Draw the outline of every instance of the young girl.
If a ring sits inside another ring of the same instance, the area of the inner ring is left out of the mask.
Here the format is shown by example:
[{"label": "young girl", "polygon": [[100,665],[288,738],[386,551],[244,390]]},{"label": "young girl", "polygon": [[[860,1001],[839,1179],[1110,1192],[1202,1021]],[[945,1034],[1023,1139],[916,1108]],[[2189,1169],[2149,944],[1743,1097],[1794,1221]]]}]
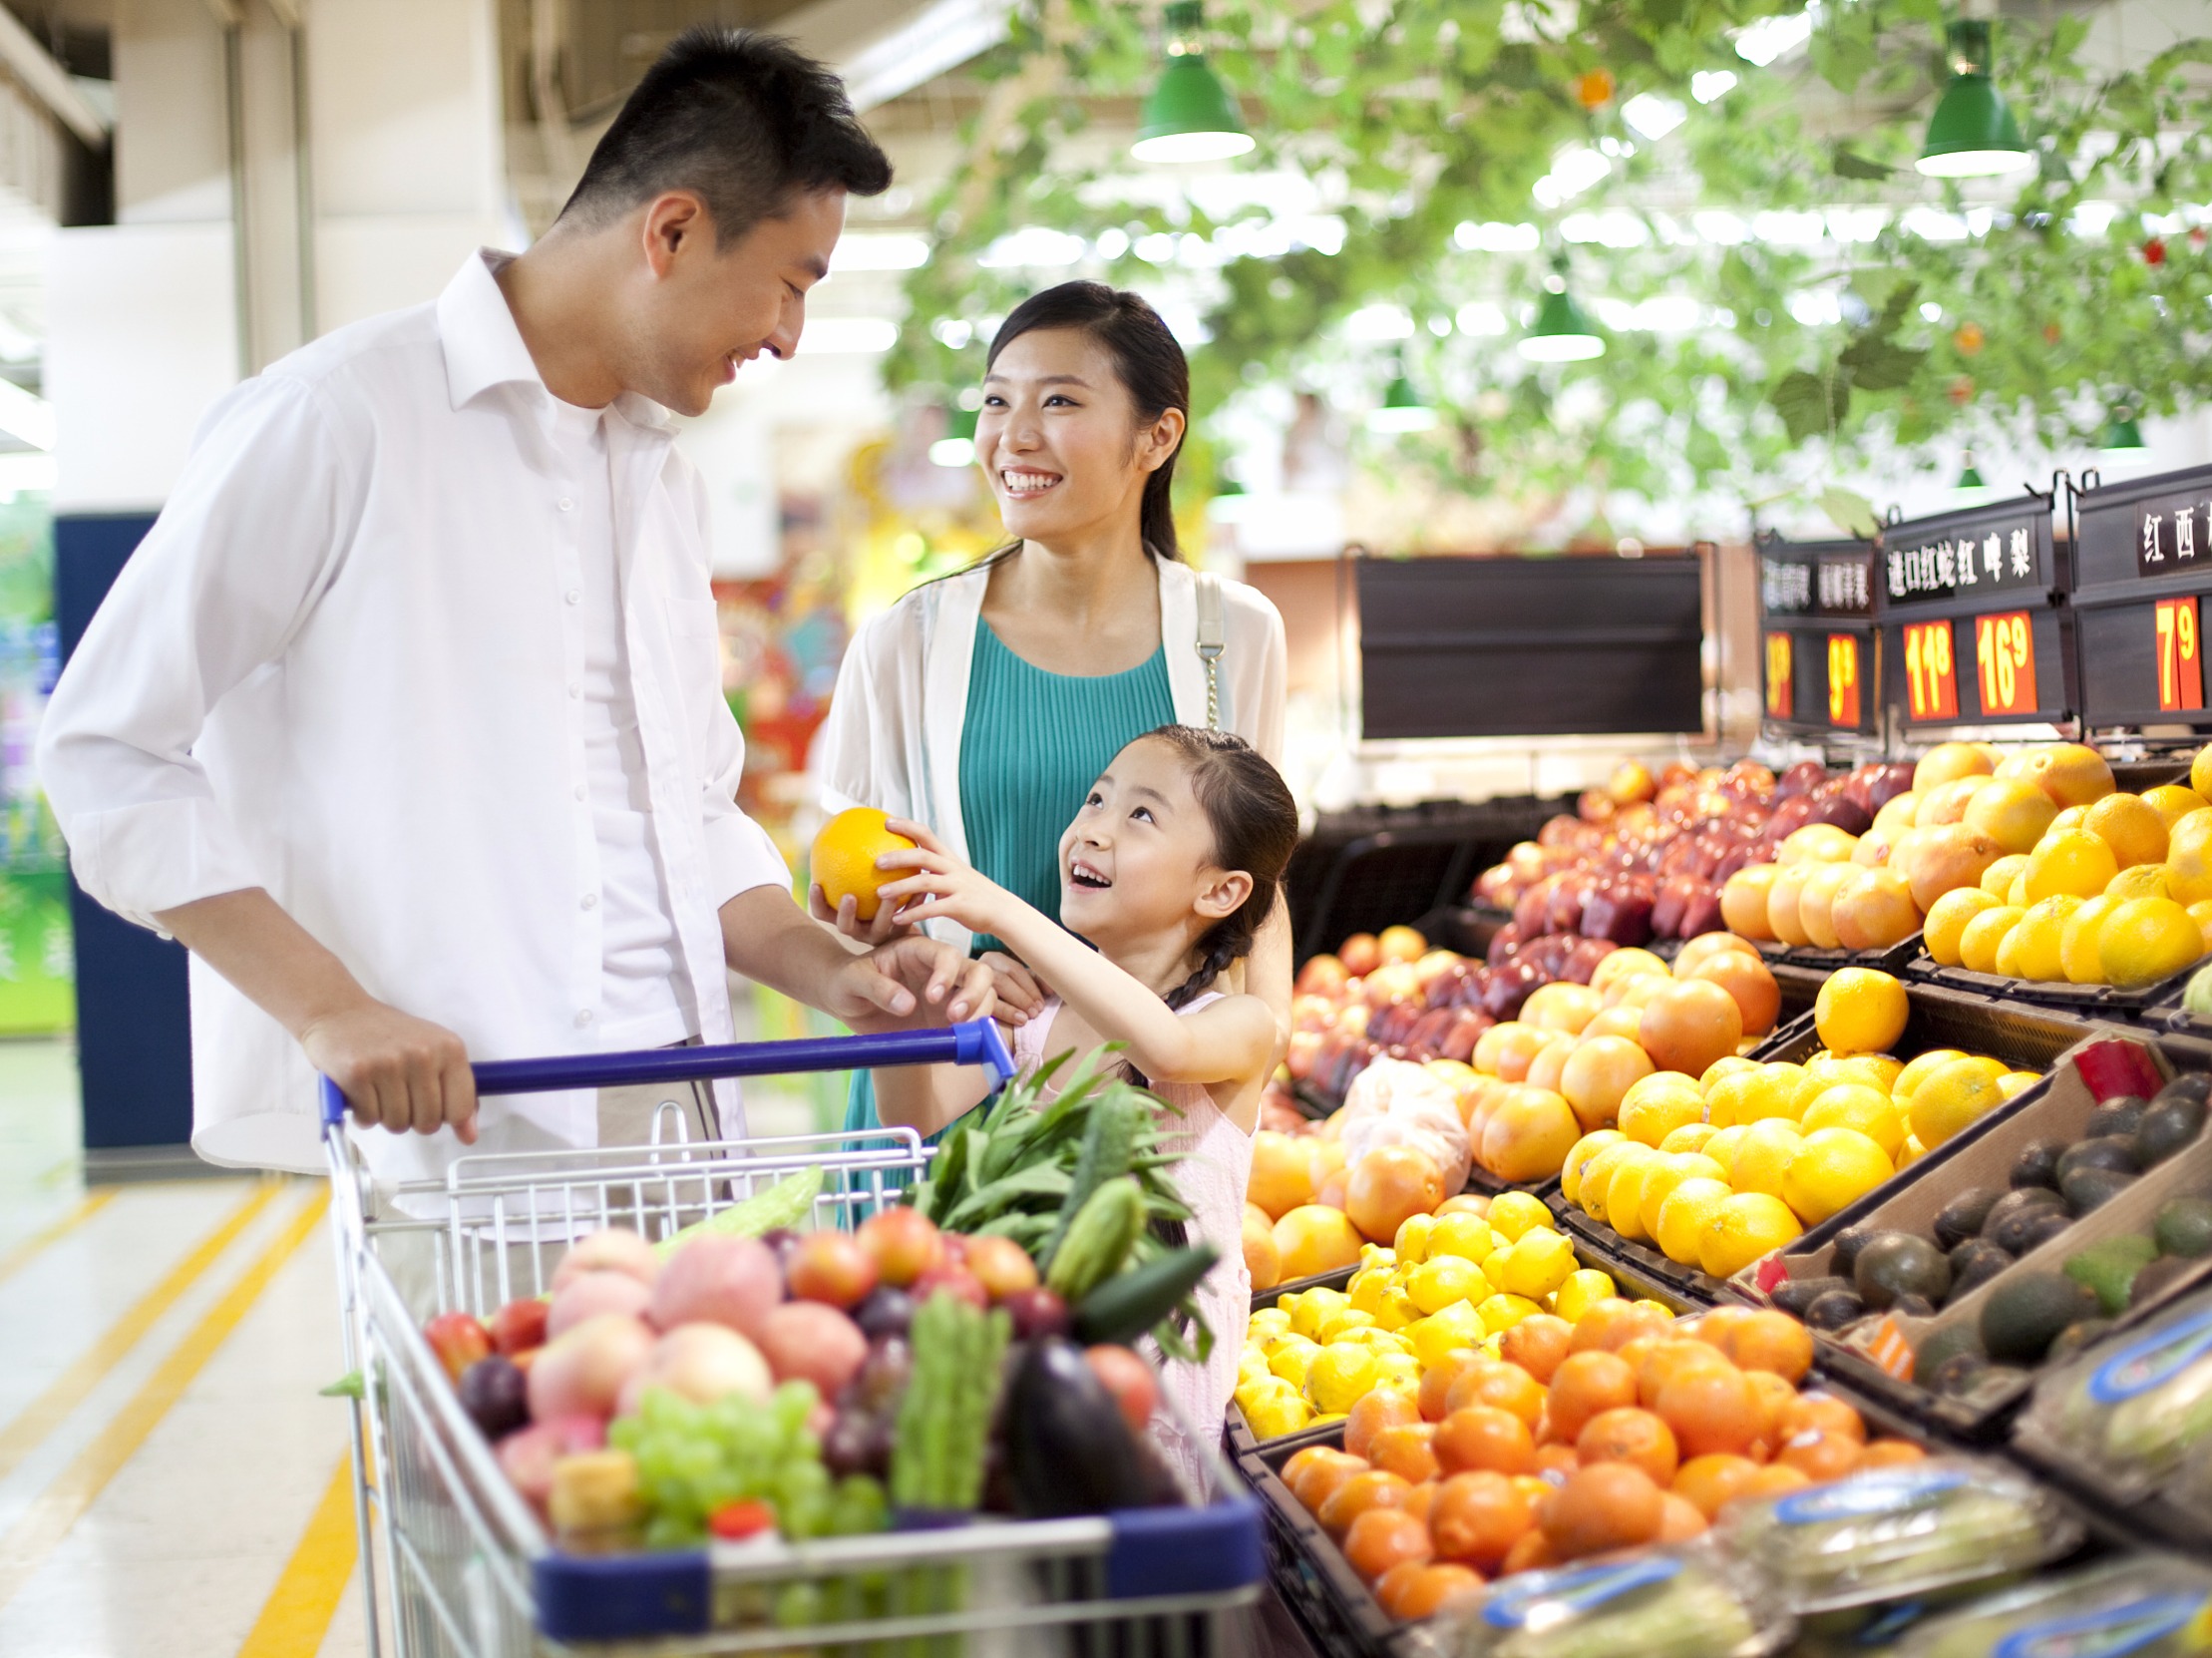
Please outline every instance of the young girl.
[{"label": "young girl", "polygon": [[[1263,999],[1214,988],[1224,971],[1248,954],[1261,924],[1272,914],[1297,835],[1296,807],[1279,772],[1240,737],[1171,723],[1131,742],[1118,752],[1059,841],[1060,920],[1057,924],[947,853],[919,825],[895,820],[889,828],[918,841],[918,850],[883,856],[879,868],[917,871],[879,889],[907,924],[941,916],[1004,942],[1055,994],[1012,1036],[1013,1057],[1027,1070],[1059,1051],[1086,1053],[1115,1040],[1155,1092],[1179,1109],[1160,1121],[1161,1149],[1183,1157],[1171,1174],[1193,1218],[1193,1240],[1211,1243],[1222,1256],[1197,1293],[1214,1345],[1205,1365],[1171,1364],[1165,1386],[1184,1418],[1212,1443],[1232,1392],[1249,1313],[1250,1282],[1242,1254],[1242,1222],[1259,1098],[1276,1056],[1278,1021]],[[982,1084],[975,1069],[936,1066],[877,1071],[875,1081],[882,1121],[934,1133],[982,1101]]]}]

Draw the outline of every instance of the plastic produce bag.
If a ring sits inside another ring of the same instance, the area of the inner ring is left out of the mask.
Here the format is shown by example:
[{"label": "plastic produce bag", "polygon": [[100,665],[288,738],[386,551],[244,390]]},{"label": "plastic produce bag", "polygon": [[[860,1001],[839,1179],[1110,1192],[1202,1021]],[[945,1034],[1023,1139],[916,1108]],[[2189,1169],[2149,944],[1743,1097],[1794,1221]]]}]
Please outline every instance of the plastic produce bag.
[{"label": "plastic produce bag", "polygon": [[2120,1499],[2138,1497],[2162,1484],[2197,1447],[2212,1446],[2212,1296],[2199,1296],[2148,1322],[2118,1347],[2108,1346],[2046,1374],[2017,1432],[2021,1441],[2046,1443],[2103,1478]]},{"label": "plastic produce bag", "polygon": [[1462,1616],[1439,1618],[1432,1627],[1433,1650],[1459,1658],[1756,1658],[1779,1649],[1792,1632],[1792,1621],[1776,1599],[1747,1571],[1700,1542],[1515,1576],[1495,1586]]},{"label": "plastic produce bag", "polygon": [[2183,1658],[2212,1651],[2212,1572],[2170,1556],[2127,1556],[2081,1571],[2045,1578],[1977,1600],[1916,1627],[1896,1649],[1897,1658]]},{"label": "plastic produce bag", "polygon": [[1342,1110],[1340,1135],[1348,1167],[1373,1149],[1400,1143],[1424,1151],[1443,1173],[1446,1193],[1456,1193],[1464,1186],[1471,1162],[1471,1144],[1450,1084],[1420,1064],[1378,1056],[1350,1084]]},{"label": "plastic produce bag", "polygon": [[2079,1527],[2046,1493],[2000,1465],[1959,1457],[1936,1457],[1877,1469],[1759,1502],[1737,1502],[1724,1511],[1715,1533],[1724,1551],[1753,1564],[1778,1586],[1792,1611],[1801,1616],[1993,1577],[2061,1555],[2079,1541]]}]

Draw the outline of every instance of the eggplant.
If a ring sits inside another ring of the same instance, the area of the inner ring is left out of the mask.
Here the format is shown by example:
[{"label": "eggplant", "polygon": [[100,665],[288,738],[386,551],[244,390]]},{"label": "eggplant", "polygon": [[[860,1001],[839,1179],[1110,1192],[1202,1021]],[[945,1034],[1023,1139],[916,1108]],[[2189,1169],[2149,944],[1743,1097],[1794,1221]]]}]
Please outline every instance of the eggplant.
[{"label": "eggplant", "polygon": [[1003,1420],[1006,1470],[1017,1514],[1031,1518],[1062,1517],[1153,1505],[1157,1492],[1148,1477],[1135,1438],[1115,1402],[1076,1346],[1061,1339],[1045,1339],[1028,1344],[1008,1387]]}]

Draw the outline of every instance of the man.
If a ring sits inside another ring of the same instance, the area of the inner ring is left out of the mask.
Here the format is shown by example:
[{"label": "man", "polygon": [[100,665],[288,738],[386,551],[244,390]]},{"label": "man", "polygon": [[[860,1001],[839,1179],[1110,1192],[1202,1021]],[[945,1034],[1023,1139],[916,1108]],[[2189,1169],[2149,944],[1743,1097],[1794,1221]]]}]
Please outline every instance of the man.
[{"label": "man", "polygon": [[[652,1101],[631,1093],[477,1100],[466,1059],[731,1039],[724,965],[855,1024],[913,1012],[918,990],[963,1017],[989,1008],[989,974],[924,941],[859,956],[796,908],[775,847],[734,805],[743,741],[721,693],[701,485],[673,447],[665,410],[696,416],[744,361],[795,349],[808,289],[826,274],[849,194],[878,195],[892,174],[830,73],[776,39],[702,28],[678,39],[630,96],[552,230],[524,255],[473,254],[437,302],[338,329],[235,389],[210,414],[170,502],[96,618],[53,696],[41,742],[41,770],[84,888],[111,909],[181,940],[191,953],[196,1150],[216,1163],[319,1169],[313,1072],[337,1079],[360,1122],[407,1133],[364,1136],[381,1182],[436,1175],[464,1145],[512,1151],[645,1140]],[[712,1114],[702,1089],[691,1134],[743,1131],[733,1087]]]}]

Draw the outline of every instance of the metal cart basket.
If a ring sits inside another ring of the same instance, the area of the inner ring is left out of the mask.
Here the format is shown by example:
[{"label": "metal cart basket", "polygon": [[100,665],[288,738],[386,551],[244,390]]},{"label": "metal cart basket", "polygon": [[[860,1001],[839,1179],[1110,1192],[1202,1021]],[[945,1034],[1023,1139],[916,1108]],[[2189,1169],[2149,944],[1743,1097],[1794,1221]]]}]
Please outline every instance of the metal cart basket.
[{"label": "metal cart basket", "polygon": [[[849,1227],[895,1202],[932,1153],[910,1128],[719,1142],[661,1139],[658,1124],[683,1115],[664,1105],[649,1146],[461,1157],[443,1178],[377,1193],[345,1132],[343,1096],[326,1079],[321,1092],[346,1359],[364,1384],[351,1410],[356,1502],[372,1658],[489,1658],[574,1651],[677,1655],[763,1652],[948,1658],[955,1654],[1209,1655],[1250,1651],[1249,1609],[1267,1575],[1260,1510],[1224,1467],[1191,1505],[1040,1522],[981,1517],[968,1526],[800,1542],[758,1538],[685,1550],[589,1555],[564,1551],[503,1472],[421,1332],[430,1314],[460,1309],[485,1318],[510,1298],[544,1293],[567,1243],[601,1226],[624,1225],[655,1241],[806,1168],[826,1171],[811,1224]],[[1002,1081],[1013,1069],[994,1026],[981,1021],[936,1032],[486,1063],[474,1067],[480,1095],[919,1063],[990,1064]]]}]

